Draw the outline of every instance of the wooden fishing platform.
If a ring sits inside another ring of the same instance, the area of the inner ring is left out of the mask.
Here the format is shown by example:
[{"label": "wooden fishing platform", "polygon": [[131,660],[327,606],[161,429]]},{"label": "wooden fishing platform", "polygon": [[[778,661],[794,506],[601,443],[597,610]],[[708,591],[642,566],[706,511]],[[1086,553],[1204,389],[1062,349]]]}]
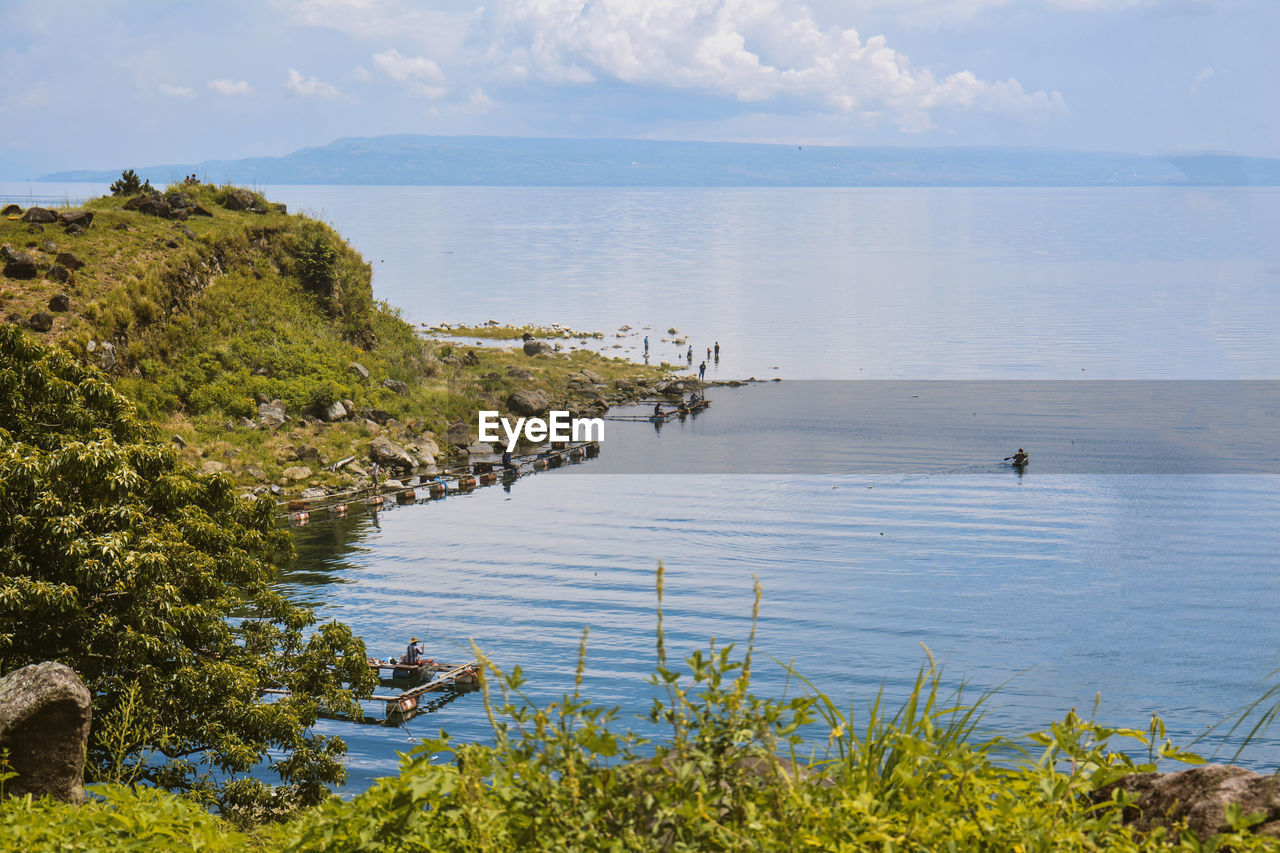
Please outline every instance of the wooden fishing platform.
[{"label": "wooden fishing platform", "polygon": [[662,423],[677,418],[682,418],[695,414],[709,408],[711,401],[703,399],[692,405],[682,405],[664,412],[660,415],[651,414],[645,415],[616,415],[606,416],[603,420],[630,422],[645,422]]}]

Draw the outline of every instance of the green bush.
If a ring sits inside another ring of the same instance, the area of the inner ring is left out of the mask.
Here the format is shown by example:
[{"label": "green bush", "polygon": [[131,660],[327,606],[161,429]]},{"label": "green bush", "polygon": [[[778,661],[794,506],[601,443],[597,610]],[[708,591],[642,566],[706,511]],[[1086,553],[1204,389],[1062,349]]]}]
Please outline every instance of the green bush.
[{"label": "green bush", "polygon": [[132,169],[123,170],[119,179],[111,184],[110,191],[113,196],[130,196],[145,192],[150,193],[155,191],[149,181],[142,182]]}]

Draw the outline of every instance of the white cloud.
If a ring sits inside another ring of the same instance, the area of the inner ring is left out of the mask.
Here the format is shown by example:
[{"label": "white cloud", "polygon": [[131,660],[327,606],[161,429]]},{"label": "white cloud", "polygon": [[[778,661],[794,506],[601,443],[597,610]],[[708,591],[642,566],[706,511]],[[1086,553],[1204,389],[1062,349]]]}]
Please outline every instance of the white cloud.
[{"label": "white cloud", "polygon": [[398,82],[423,81],[436,84],[444,80],[444,75],[438,65],[430,59],[420,56],[412,57],[404,56],[393,48],[372,56],[372,63],[375,68]]},{"label": "white cloud", "polygon": [[251,96],[255,92],[247,81],[233,81],[228,78],[209,81],[208,86],[217,93],[226,96]]},{"label": "white cloud", "polygon": [[1195,76],[1188,90],[1188,96],[1194,96],[1205,82],[1214,75],[1215,72],[1212,66],[1207,66]]},{"label": "white cloud", "polygon": [[158,90],[163,94],[170,97],[190,99],[195,98],[195,92],[191,88],[175,86],[164,83],[158,84]]},{"label": "white cloud", "polygon": [[295,69],[289,68],[288,79],[285,85],[287,89],[301,96],[308,97],[331,98],[339,97],[340,93],[334,86],[315,77],[305,77]]},{"label": "white cloud", "polygon": [[511,0],[499,13],[489,57],[509,77],[570,86],[605,77],[638,86],[691,90],[733,97],[742,102],[786,100],[844,114],[884,108],[895,115],[900,128],[915,132],[933,127],[930,111],[954,108],[1024,116],[1040,116],[1066,110],[1058,92],[1027,92],[1016,79],[988,83],[966,70],[938,79],[931,70],[913,70],[907,57],[887,45],[884,36],[863,37],[853,28],[822,28],[806,7],[787,0],[599,0],[588,5],[575,0]]},{"label": "white cloud", "polygon": [[351,73],[352,78],[361,83],[369,83],[374,80],[374,76],[370,70],[361,66],[356,66]]}]

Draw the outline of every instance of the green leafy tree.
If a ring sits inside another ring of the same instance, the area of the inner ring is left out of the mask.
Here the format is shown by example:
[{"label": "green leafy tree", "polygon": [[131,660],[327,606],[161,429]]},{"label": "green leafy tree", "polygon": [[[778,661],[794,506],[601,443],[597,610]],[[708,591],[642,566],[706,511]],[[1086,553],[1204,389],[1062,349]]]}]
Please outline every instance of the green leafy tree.
[{"label": "green leafy tree", "polygon": [[110,187],[112,195],[116,196],[135,195],[141,192],[152,193],[153,188],[149,181],[142,182],[132,168],[122,171],[120,179],[112,183]]},{"label": "green leafy tree", "polygon": [[[373,690],[362,642],[338,622],[317,626],[312,611],[291,604],[275,589],[279,566],[292,552],[288,537],[274,527],[270,501],[242,499],[224,475],[202,476],[180,461],[173,447],[157,439],[104,375],[30,339],[12,325],[0,326],[0,558],[0,672],[51,658],[75,668],[94,692],[94,729],[87,759],[94,778],[136,780],[187,793],[241,820],[261,819],[325,799],[328,785],[344,780],[344,742],[308,732],[320,712],[360,714],[355,695]],[[263,701],[268,687],[290,691],[276,701]],[[266,765],[280,777],[280,785],[260,781]]]}]

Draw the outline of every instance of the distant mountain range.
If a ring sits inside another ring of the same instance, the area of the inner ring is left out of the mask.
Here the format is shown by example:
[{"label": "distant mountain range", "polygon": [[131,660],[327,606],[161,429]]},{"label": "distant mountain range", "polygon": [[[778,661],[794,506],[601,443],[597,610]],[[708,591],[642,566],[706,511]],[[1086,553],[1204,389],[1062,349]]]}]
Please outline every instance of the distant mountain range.
[{"label": "distant mountain range", "polygon": [[[936,148],[844,147],[638,140],[396,135],[366,138],[344,138],[324,146],[304,148],[287,155],[144,167],[124,163],[152,182],[173,182],[192,172],[207,181],[257,185],[288,184],[510,186],[732,186],[770,187],[907,186],[1097,186],[1280,185],[1280,159],[1219,155],[1152,156],[1010,148]],[[40,181],[114,181],[120,169],[101,171],[64,171],[41,176]]]}]

